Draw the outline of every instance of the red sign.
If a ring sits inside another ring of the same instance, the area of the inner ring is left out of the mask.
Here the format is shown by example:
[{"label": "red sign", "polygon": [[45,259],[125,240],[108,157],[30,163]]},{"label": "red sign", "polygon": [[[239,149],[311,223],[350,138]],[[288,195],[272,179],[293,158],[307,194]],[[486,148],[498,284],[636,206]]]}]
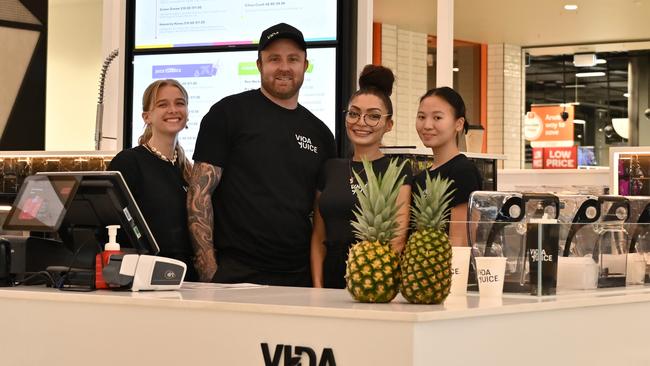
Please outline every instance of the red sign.
[{"label": "red sign", "polygon": [[544,167],[544,148],[533,148],[532,151],[533,151],[532,168],[535,169],[543,169]]},{"label": "red sign", "polygon": [[577,169],[577,146],[572,147],[560,147],[544,148],[544,169]]},{"label": "red sign", "polygon": [[[573,130],[574,109],[574,105],[555,105],[551,106],[532,106],[531,111],[527,113],[524,122],[524,134],[526,139],[531,141],[531,147],[569,147],[573,145],[573,140],[574,128]],[[564,117],[562,113],[567,113]]]},{"label": "red sign", "polygon": [[535,169],[573,169],[577,168],[577,146],[571,147],[557,147],[533,148],[533,154],[532,167]]}]

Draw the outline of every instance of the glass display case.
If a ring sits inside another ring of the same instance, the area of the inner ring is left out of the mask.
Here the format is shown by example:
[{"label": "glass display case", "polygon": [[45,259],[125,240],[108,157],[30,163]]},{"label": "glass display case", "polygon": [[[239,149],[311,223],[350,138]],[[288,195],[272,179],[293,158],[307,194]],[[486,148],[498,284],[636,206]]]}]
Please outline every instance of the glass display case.
[{"label": "glass display case", "polygon": [[[491,191],[497,190],[497,164],[498,160],[505,160],[505,156],[496,154],[488,154],[465,152],[461,152],[465,155],[475,164],[483,180],[483,185],[482,190]],[[391,155],[403,157],[409,159],[411,162],[413,176],[430,167],[433,161],[433,156],[431,150],[426,148],[382,147],[382,152],[387,155]]]},{"label": "glass display case", "polygon": [[471,273],[479,273],[477,258],[488,257],[503,258],[503,293],[528,293],[539,296],[612,287],[640,286],[649,283],[648,272],[650,265],[650,197],[625,198],[621,196],[557,195],[520,192],[498,192],[476,191],[470,197],[468,217],[468,242],[472,248],[472,266],[470,270],[468,289],[476,291],[476,283],[471,281],[481,278]]},{"label": "glass display case", "polygon": [[114,152],[100,151],[56,152],[40,151],[36,152],[24,151],[8,151],[6,152],[0,152],[0,203],[11,204],[26,177],[41,172],[80,171],[105,171],[108,164],[115,154]]}]

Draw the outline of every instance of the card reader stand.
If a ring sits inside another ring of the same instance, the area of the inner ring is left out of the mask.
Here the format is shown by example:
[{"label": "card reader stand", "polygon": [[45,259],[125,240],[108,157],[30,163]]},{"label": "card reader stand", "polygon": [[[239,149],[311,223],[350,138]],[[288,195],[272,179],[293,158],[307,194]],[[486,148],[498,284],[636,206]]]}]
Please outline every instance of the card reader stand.
[{"label": "card reader stand", "polygon": [[3,268],[0,268],[0,283],[12,284],[25,279],[28,275],[50,269],[60,275],[67,268],[74,268],[74,275],[67,276],[69,285],[94,287],[95,257],[101,250],[103,245],[108,239],[105,229],[107,225],[120,225],[123,229],[118,237],[125,253],[132,253],[154,255],[158,254],[159,248],[144,219],[123,178],[119,172],[59,172],[55,173],[41,173],[26,178],[2,227],[6,230],[29,231],[30,237],[5,237],[11,252],[8,269],[9,276],[3,276]]}]

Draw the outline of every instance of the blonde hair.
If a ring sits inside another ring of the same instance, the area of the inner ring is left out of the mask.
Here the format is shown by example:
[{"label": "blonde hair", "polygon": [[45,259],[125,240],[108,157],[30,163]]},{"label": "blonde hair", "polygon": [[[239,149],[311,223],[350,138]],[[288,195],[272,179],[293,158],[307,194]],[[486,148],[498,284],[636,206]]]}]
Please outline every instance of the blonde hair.
[{"label": "blonde hair", "polygon": [[[150,84],[143,93],[142,102],[142,111],[147,112],[151,110],[154,105],[159,89],[165,86],[173,86],[179,89],[187,105],[189,98],[186,89],[176,80],[172,79],[161,79]],[[176,147],[177,160],[185,181],[189,182],[191,175],[192,165],[179,142],[177,140]],[[138,140],[138,145],[143,145],[149,142],[153,134],[151,124],[146,124],[143,133]]]}]

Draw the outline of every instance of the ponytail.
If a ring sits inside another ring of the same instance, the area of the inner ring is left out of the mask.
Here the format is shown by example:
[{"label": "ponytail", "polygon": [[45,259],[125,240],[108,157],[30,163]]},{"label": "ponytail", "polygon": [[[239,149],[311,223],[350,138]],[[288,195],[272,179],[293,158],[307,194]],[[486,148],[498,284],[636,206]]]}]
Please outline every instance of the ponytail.
[{"label": "ponytail", "polygon": [[142,135],[138,138],[138,144],[141,145],[147,144],[151,138],[153,133],[152,132],[152,128],[150,124],[145,124],[145,128]]},{"label": "ponytail", "polygon": [[176,150],[178,166],[182,173],[183,179],[184,177],[185,182],[189,183],[190,181],[192,170],[192,164],[186,156],[186,154],[184,150],[177,140],[176,146]]}]

